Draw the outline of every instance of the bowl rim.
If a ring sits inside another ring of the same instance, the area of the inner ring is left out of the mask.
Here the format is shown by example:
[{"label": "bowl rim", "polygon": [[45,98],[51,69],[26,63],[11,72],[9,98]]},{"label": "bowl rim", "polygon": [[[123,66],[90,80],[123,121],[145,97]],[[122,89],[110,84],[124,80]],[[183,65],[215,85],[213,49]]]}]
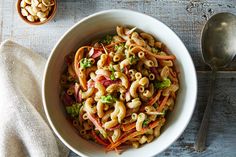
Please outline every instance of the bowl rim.
[{"label": "bowl rim", "polygon": [[21,20],[30,25],[35,26],[39,26],[47,23],[52,20],[55,16],[57,11],[57,0],[54,0],[54,6],[51,6],[54,8],[51,10],[51,14],[45,21],[41,22],[40,21],[36,22],[31,22],[29,21],[21,14],[20,3],[22,0],[17,0],[16,3],[16,9],[19,16]]},{"label": "bowl rim", "polygon": [[195,90],[193,94],[193,101],[192,99],[193,105],[190,111],[189,109],[190,114],[188,115],[190,115],[183,124],[182,130],[178,132],[173,140],[169,143],[163,147],[161,151],[157,153],[155,152],[151,155],[153,156],[161,153],[164,151],[174,143],[183,133],[186,129],[189,123],[192,118],[194,110],[195,110],[197,98],[198,85],[197,78],[197,73],[191,56],[188,50],[183,42],[179,37],[169,26],[157,19],[149,15],[132,10],[128,9],[108,9],[110,10],[105,10],[94,13],[88,16],[83,18],[76,23],[65,32],[57,42],[53,48],[47,60],[44,71],[43,75],[42,86],[42,98],[44,110],[46,114],[47,119],[53,131],[60,140],[71,150],[77,154],[84,157],[88,157],[87,155],[83,153],[76,149],[68,143],[64,139],[58,132],[56,128],[55,128],[48,111],[47,109],[45,93],[45,88],[46,90],[45,83],[47,74],[47,70],[52,59],[54,55],[54,52],[60,43],[68,33],[77,27],[77,26],[93,17],[95,17],[103,14],[116,13],[122,12],[131,13],[138,15],[140,15],[145,16],[151,20],[153,20],[157,21],[165,26],[169,29],[171,33],[177,37],[179,41],[184,47],[187,53],[186,54],[190,60],[191,65],[188,65],[194,70],[192,74],[193,80],[195,84],[194,83]]}]

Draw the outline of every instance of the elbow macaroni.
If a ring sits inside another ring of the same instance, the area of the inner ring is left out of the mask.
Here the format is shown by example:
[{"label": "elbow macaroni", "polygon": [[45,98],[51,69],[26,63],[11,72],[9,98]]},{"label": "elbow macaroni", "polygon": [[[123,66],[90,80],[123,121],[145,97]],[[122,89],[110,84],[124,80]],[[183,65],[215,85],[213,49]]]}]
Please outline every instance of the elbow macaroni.
[{"label": "elbow macaroni", "polygon": [[133,82],[132,83],[130,87],[130,94],[133,98],[137,98],[138,97],[137,90],[139,86],[139,81],[137,80]]},{"label": "elbow macaroni", "polygon": [[118,140],[121,135],[121,130],[119,129],[115,129],[112,136],[112,141],[115,142]]},{"label": "elbow macaroni", "polygon": [[132,102],[127,103],[127,107],[132,108],[130,109],[135,108],[136,108],[140,106],[141,104],[141,100],[140,102],[139,98],[136,98],[131,101]]},{"label": "elbow macaroni", "polygon": [[82,99],[85,99],[89,97],[93,94],[94,90],[94,87],[90,88],[85,92],[82,92]]},{"label": "elbow macaroni", "polygon": [[93,100],[92,98],[88,98],[88,100],[87,98],[84,105],[84,109],[85,111],[90,113],[91,114],[95,114],[96,112],[96,108],[95,108],[92,106]]},{"label": "elbow macaroni", "polygon": [[114,112],[111,113],[111,119],[118,119],[118,122],[121,123],[121,122],[125,117],[126,113],[126,109],[124,104],[122,104],[124,103],[120,101],[116,101],[115,105],[115,109]]},{"label": "elbow macaroni", "polygon": [[[164,44],[156,40],[151,34],[135,31],[136,28],[128,29],[117,25],[116,31],[116,35],[106,36],[100,40],[92,41],[86,46],[80,47],[75,54],[72,53],[65,57],[66,64],[62,74],[60,82],[62,91],[61,96],[62,103],[66,106],[66,111],[72,120],[73,125],[81,136],[107,146],[106,150],[111,150],[124,144],[132,145],[136,148],[143,144],[151,142],[154,138],[160,136],[160,130],[165,121],[166,111],[173,110],[179,87],[178,73],[174,65],[175,56],[169,54],[168,50]],[[125,138],[130,136],[132,138]]]},{"label": "elbow macaroni", "polygon": [[115,72],[114,74],[115,78],[119,78],[120,79],[122,83],[121,82],[122,86],[123,86],[127,89],[129,85],[129,82],[127,77],[124,73],[120,72]]},{"label": "elbow macaroni", "polygon": [[154,45],[155,40],[154,39],[150,34],[146,33],[140,33],[140,34],[143,39],[147,39],[148,40],[148,44],[153,47]]},{"label": "elbow macaroni", "polygon": [[118,124],[118,120],[117,119],[113,119],[109,121],[104,123],[104,128],[107,129],[111,128],[117,125]]},{"label": "elbow macaroni", "polygon": [[137,131],[141,131],[142,129],[142,125],[145,119],[146,119],[146,115],[143,113],[139,113],[138,116],[136,123],[136,129]]},{"label": "elbow macaroni", "polygon": [[126,91],[125,87],[124,87],[120,84],[112,84],[108,86],[106,90],[108,93],[112,93],[116,91],[122,93],[124,93]]},{"label": "elbow macaroni", "polygon": [[98,90],[95,95],[95,100],[98,101],[101,96],[105,95],[106,89],[105,88],[101,83],[97,82],[95,84],[95,88],[98,89]]},{"label": "elbow macaroni", "polygon": [[147,87],[149,84],[149,79],[146,77],[144,77],[140,79],[139,82],[140,85],[143,86]]},{"label": "elbow macaroni", "polygon": [[104,108],[104,104],[99,100],[96,107],[97,107],[97,113],[99,118],[102,118],[104,115],[104,110],[103,112]]}]

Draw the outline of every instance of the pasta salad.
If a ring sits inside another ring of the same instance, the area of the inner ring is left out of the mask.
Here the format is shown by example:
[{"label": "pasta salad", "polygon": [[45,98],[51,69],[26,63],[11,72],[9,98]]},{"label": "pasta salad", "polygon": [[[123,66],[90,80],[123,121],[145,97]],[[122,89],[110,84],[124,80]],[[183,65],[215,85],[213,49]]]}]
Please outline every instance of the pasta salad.
[{"label": "pasta salad", "polygon": [[107,35],[100,39],[79,48],[75,53],[71,53],[65,57],[66,68],[61,76],[61,99],[65,107],[69,119],[77,130],[79,135],[84,138],[93,141],[104,146],[107,151],[115,150],[119,153],[124,146],[132,146],[137,148],[146,143],[150,143],[152,140],[160,135],[160,130],[165,123],[167,111],[171,111],[174,106],[179,85],[178,74],[174,66],[175,56],[168,53],[168,50],[162,42],[158,41],[150,34],[136,31],[136,28],[129,29],[121,26],[116,26],[116,35]]}]

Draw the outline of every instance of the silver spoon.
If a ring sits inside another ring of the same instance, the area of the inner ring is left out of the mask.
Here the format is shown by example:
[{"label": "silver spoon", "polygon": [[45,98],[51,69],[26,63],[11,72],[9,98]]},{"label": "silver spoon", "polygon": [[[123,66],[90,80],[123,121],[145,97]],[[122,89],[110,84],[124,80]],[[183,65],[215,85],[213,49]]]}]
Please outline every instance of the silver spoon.
[{"label": "silver spoon", "polygon": [[210,91],[207,104],[201,124],[194,147],[196,151],[202,151],[205,149],[205,145],[207,134],[209,118],[211,113],[211,105],[213,101],[213,93],[215,86],[215,82],[216,72],[218,68],[227,67],[233,59],[236,53],[236,16],[230,13],[218,13],[210,18],[205,25],[203,30],[201,39],[202,51],[202,55],[205,63],[211,67],[212,71],[211,78]]}]

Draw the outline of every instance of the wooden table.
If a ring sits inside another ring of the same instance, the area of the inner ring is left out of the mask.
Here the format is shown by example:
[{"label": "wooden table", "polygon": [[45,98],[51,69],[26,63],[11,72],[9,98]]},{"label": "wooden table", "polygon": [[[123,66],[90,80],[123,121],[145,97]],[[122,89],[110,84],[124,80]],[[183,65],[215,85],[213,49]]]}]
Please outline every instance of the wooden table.
[{"label": "wooden table", "polygon": [[[196,108],[193,116],[187,128],[181,137],[170,147],[158,156],[166,157],[185,156],[235,157],[236,155],[236,70],[236,61],[234,61],[229,68],[220,70],[217,75],[217,80],[213,108],[213,112],[211,118],[208,138],[207,143],[207,150],[201,153],[195,152],[193,146],[197,131],[199,127],[208,95],[209,81],[208,77],[210,73],[208,68],[203,62],[201,55],[200,44],[199,45],[201,31],[207,19],[212,15],[219,12],[227,12],[236,13],[236,0],[196,0],[192,1],[184,0],[112,0],[58,0],[58,8],[56,16],[51,22],[45,25],[36,27],[30,26],[21,21],[17,14],[15,7],[15,1],[9,0],[0,0],[0,42],[6,39],[11,39],[39,53],[46,58],[48,57],[52,48],[65,31],[82,18],[99,11],[108,9],[123,8],[130,9],[145,13],[154,17],[160,20],[169,26],[182,39],[189,51],[194,61],[198,76],[198,98]],[[77,156],[71,151],[70,156],[73,157]]]}]

